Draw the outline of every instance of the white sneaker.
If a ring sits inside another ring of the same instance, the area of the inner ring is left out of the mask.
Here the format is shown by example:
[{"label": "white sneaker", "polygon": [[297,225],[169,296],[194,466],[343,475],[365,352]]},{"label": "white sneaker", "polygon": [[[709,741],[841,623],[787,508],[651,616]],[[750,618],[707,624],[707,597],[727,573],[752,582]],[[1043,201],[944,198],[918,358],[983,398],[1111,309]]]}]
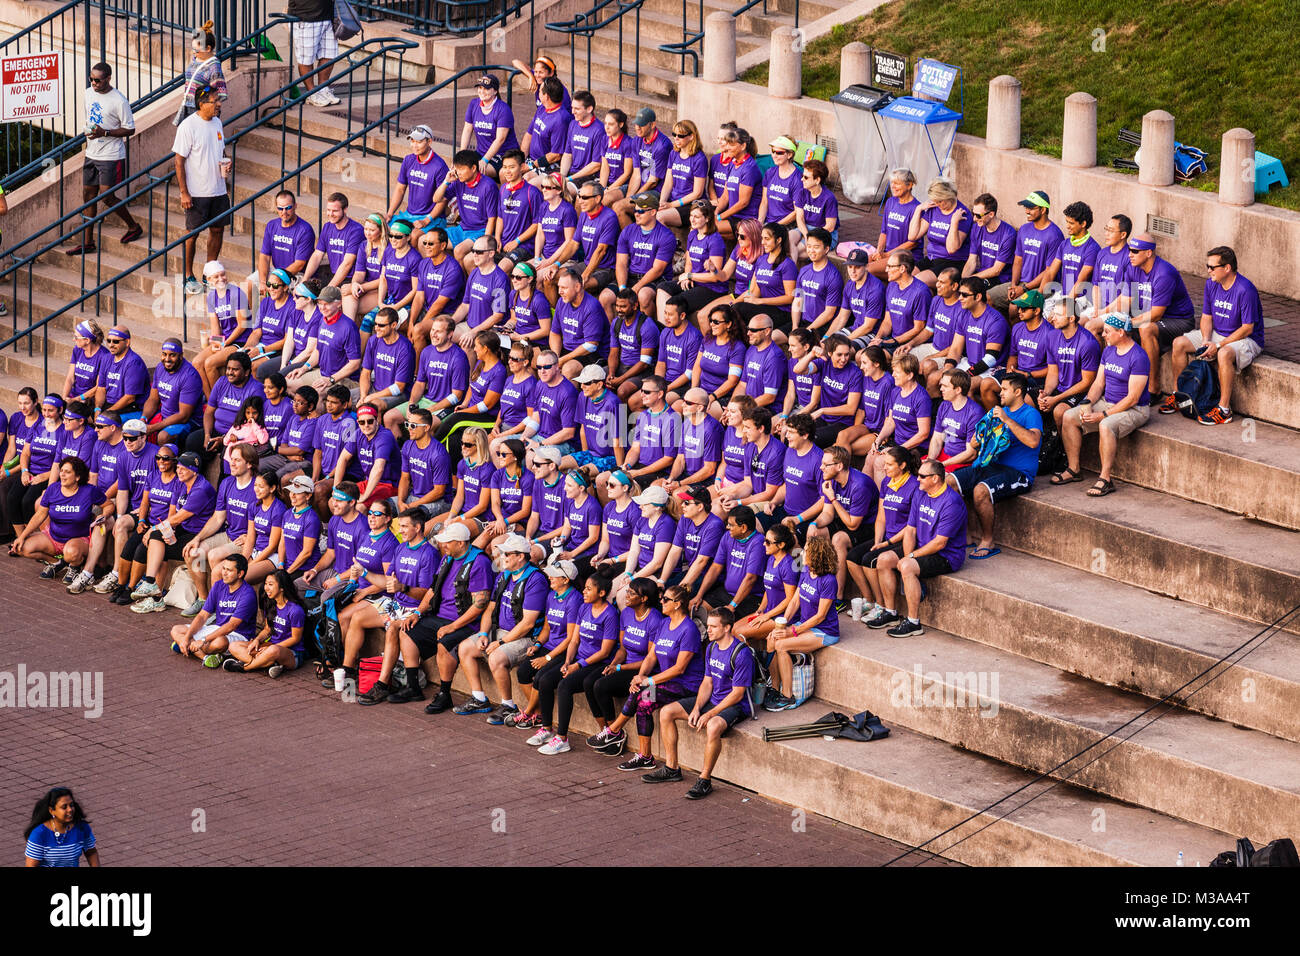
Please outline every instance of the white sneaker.
[{"label": "white sneaker", "polygon": [[111,570],[93,586],[94,593],[105,594],[111,593],[119,586],[119,579],[116,570]]},{"label": "white sneaker", "polygon": [[278,677],[282,674],[284,669],[283,665],[277,663],[270,666],[267,671],[268,677],[273,679]]},{"label": "white sneaker", "polygon": [[549,742],[539,747],[538,753],[545,755],[554,755],[569,752],[571,749],[570,745],[566,739],[556,735],[551,738]]},{"label": "white sneaker", "polygon": [[155,583],[141,580],[132,591],[130,596],[134,600],[138,600],[149,597],[160,597],[162,592],[159,586]]},{"label": "white sneaker", "polygon": [[322,96],[322,94],[319,90],[309,94],[306,98],[306,102],[311,105],[321,107],[328,105],[328,100]]},{"label": "white sneaker", "polygon": [[554,735],[550,729],[546,728],[539,728],[534,734],[525,741],[527,745],[539,747],[549,742]]},{"label": "white sneaker", "polygon": [[131,606],[131,611],[140,614],[144,614],[165,611],[167,607],[163,601],[159,598],[153,597],[149,597],[138,601]]},{"label": "white sneaker", "polygon": [[329,86],[324,86],[319,89],[319,94],[323,99],[325,105],[336,105],[342,103],[341,99],[337,97]]},{"label": "white sneaker", "polygon": [[73,579],[66,589],[71,594],[79,594],[85,591],[93,582],[93,575],[90,571],[82,570]]}]

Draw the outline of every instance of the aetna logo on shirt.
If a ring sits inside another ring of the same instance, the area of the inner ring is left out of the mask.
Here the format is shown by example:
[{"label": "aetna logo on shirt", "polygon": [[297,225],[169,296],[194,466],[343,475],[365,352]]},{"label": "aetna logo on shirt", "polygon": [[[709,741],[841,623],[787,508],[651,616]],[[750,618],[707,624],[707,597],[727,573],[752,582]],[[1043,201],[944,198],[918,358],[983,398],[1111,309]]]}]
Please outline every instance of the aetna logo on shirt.
[{"label": "aetna logo on shirt", "polygon": [[1113,361],[1107,361],[1103,363],[1103,370],[1109,375],[1113,375],[1120,376],[1125,374],[1127,370],[1125,367]]},{"label": "aetna logo on shirt", "polygon": [[1035,250],[1041,248],[1042,242],[1038,238],[1032,237],[1027,237],[1022,240],[1022,245]]},{"label": "aetna logo on shirt", "polygon": [[1213,308],[1221,311],[1225,313],[1231,313],[1235,308],[1235,302],[1231,299],[1220,299],[1216,298],[1213,302]]}]

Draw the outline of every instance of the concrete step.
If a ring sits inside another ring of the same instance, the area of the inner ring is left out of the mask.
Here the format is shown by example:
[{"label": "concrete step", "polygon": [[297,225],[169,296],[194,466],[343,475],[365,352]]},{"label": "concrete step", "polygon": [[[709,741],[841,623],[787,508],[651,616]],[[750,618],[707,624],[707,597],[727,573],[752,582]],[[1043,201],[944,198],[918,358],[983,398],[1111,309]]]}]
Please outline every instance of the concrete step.
[{"label": "concrete step", "polygon": [[892,721],[963,748],[1040,773],[1072,773],[1071,783],[1209,828],[1266,840],[1300,829],[1300,744],[1167,706],[1130,723],[1153,704],[1148,698],[1078,678],[1054,667],[931,628],[920,638],[900,642],[857,625],[849,627],[841,641],[818,656],[818,692],[831,700],[867,700],[887,724]]},{"label": "concrete step", "polygon": [[[1250,641],[1260,630],[1259,625],[1007,548],[991,560],[966,562],[959,573],[932,579],[923,609],[925,620],[946,631],[1105,684],[1160,700],[1213,667],[1221,658]],[[1291,636],[1281,635],[1265,642],[1256,641],[1248,655],[1234,654],[1235,666],[1218,665],[1213,681],[1202,678],[1178,696],[1189,709],[1293,741],[1300,741],[1300,659]]]},{"label": "concrete step", "polygon": [[[1093,476],[1083,483],[1054,487],[1044,481],[1037,482],[1033,491],[998,506],[998,543],[1105,577],[1256,622],[1272,623],[1300,603],[1300,542],[1295,533],[1121,482],[1114,494],[1097,500],[1084,494]],[[1287,630],[1300,634],[1300,624],[1291,624]]]},{"label": "concrete step", "polygon": [[[1300,364],[1265,354],[1257,359],[1240,375],[1234,385],[1232,399],[1233,408],[1239,418],[1249,417],[1300,430]],[[1170,362],[1165,361],[1162,365],[1161,377],[1163,390],[1167,392],[1176,390]]]},{"label": "concrete step", "polygon": [[[970,865],[1171,865],[1181,850],[1187,859],[1208,861],[1234,840],[1231,836],[1066,784],[1033,783],[1036,775],[890,723],[891,737],[867,745],[816,738],[765,744],[761,729],[813,721],[830,710],[851,713],[856,710],[817,697],[795,712],[760,713],[760,720],[742,720],[727,737],[714,776],[763,795],[916,846],[1021,787],[1032,785],[1022,795],[939,839],[927,849]],[[681,733],[679,757],[687,772],[700,766],[704,749],[696,733]],[[578,743],[598,728],[583,699],[577,699],[569,736]],[[469,692],[463,671],[458,671],[452,685],[459,693]],[[525,733],[502,729],[522,746]],[[925,854],[912,854],[902,865],[916,864]],[[663,754],[657,733],[653,753]],[[628,786],[642,786],[633,774]],[[1021,809],[1007,811],[1038,795]],[[993,823],[996,813],[1008,817]]]},{"label": "concrete step", "polygon": [[[649,67],[658,68],[680,76],[682,56],[657,49],[662,45],[682,42],[680,24],[665,26],[643,17],[641,27],[639,64],[641,68]],[[620,47],[623,51],[625,68],[634,69],[637,63],[630,23],[621,42],[616,27],[607,27],[592,37],[591,52],[593,66],[597,63],[617,66]],[[764,45],[753,38],[737,36],[737,54],[743,54]],[[587,54],[585,42],[579,42],[576,51],[578,62],[577,72],[579,85],[585,76],[584,60]],[[566,71],[560,75],[567,82],[569,77]]]},{"label": "concrete step", "polygon": [[[639,90],[636,86],[636,77],[624,76],[622,92],[629,94],[651,94],[664,97],[675,98],[680,73],[676,68],[668,69],[648,65],[643,57],[639,70]],[[619,88],[619,75],[617,57],[608,60],[593,58],[590,64],[590,85],[587,80],[588,74],[584,48],[577,50],[573,82],[576,88],[588,87],[598,82],[615,89]],[[570,55],[568,45],[543,48],[540,52],[550,55],[556,62],[559,76],[567,83],[570,76]],[[636,69],[632,55],[625,54],[623,69],[630,71]]]},{"label": "concrete step", "polygon": [[[1153,412],[1149,422],[1122,443],[1112,472],[1116,478],[1290,529],[1300,531],[1300,432],[1240,416],[1225,426],[1206,427],[1179,414],[1163,415]],[[1095,439],[1086,441],[1083,465],[1094,470],[1099,466]]]}]

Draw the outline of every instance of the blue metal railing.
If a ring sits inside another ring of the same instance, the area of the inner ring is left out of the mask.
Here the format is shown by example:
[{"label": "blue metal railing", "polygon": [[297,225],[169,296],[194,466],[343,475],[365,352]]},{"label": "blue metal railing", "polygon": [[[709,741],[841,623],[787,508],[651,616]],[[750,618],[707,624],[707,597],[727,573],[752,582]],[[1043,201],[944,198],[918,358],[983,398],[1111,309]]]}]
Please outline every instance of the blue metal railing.
[{"label": "blue metal railing", "polygon": [[[381,116],[356,130],[350,129],[344,138],[305,162],[301,162],[282,176],[232,206],[228,214],[232,217],[245,211],[254,216],[258,201],[315,170],[317,180],[323,182],[324,162],[344,149],[392,156],[392,138],[397,119],[402,113],[450,87],[455,111],[459,80],[468,75],[476,75],[486,70],[504,72],[509,91],[513,77],[521,72],[509,65],[477,65],[459,71],[404,103],[399,100],[396,108],[384,110],[384,84],[379,84]],[[92,300],[97,313],[104,307],[101,298],[111,298],[111,312],[115,323],[117,316],[117,286],[126,278],[161,261],[164,275],[167,270],[167,257],[183,247],[185,242],[204,233],[211,223],[204,223],[167,242],[139,262],[89,288],[79,297],[35,321],[28,315],[28,325],[19,330],[15,314],[14,333],[0,344],[0,351],[27,339],[29,355],[34,353],[33,343],[37,332],[42,332],[44,389],[49,385],[49,327],[54,320],[75,310],[83,311]],[[289,124],[282,122],[291,110],[299,110],[298,132],[301,145],[303,100],[286,102],[261,116],[261,122],[246,132],[263,129],[268,122],[282,121],[281,129],[287,131]],[[378,46],[359,61],[352,60],[352,68],[362,68],[396,50],[415,48],[415,43],[389,38]],[[149,193],[159,185],[173,181],[173,174],[153,178],[145,187],[120,200],[118,205],[123,205]],[[289,91],[291,85],[286,85],[239,115],[256,109]],[[367,140],[371,133],[381,128],[384,136],[383,150],[372,148]],[[183,304],[180,309],[181,335],[188,342],[188,314]],[[308,74],[309,78],[327,67],[322,66]],[[29,270],[28,297],[29,303],[32,289]],[[47,252],[54,246],[48,245],[40,252]],[[171,209],[168,201],[163,209]]]},{"label": "blue metal railing", "polygon": [[[622,92],[624,78],[630,75],[633,79],[635,93],[639,94],[640,66],[640,14],[644,0],[601,0],[593,8],[567,21],[546,23],[548,29],[568,35],[570,48],[570,88],[576,87],[576,37],[583,36],[586,40],[586,89],[591,88],[591,45],[594,34],[610,24],[618,23],[618,88]],[[624,67],[627,44],[624,33],[625,14],[635,12],[633,47],[635,52],[633,69],[628,70]],[[614,5],[614,12],[599,16]]]},{"label": "blue metal railing", "polygon": [[404,32],[424,38],[441,34],[468,35],[481,32],[483,36],[483,63],[487,62],[487,50],[493,28],[503,27],[511,18],[520,19],[527,6],[530,26],[529,50],[533,45],[533,0],[357,0],[353,4],[364,23],[386,20],[404,24]]},{"label": "blue metal railing", "polygon": [[[692,76],[699,76],[699,51],[697,47],[702,46],[704,34],[704,15],[703,0],[699,1],[698,30],[693,33],[688,25],[688,0],[683,0],[682,22],[683,26],[683,41],[661,45],[656,49],[682,57],[681,72],[685,73],[685,58],[690,57],[692,61]],[[768,14],[767,0],[750,0],[731,13],[732,18],[738,18],[761,3],[763,16]],[[800,25],[800,0],[794,0],[794,29],[798,29]]]}]

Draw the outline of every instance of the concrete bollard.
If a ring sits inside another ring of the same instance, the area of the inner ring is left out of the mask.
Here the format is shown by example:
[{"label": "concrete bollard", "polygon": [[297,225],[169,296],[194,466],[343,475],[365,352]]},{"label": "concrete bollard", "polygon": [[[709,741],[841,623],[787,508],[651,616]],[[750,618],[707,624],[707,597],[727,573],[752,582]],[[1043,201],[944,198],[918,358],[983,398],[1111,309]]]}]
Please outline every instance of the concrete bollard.
[{"label": "concrete bollard", "polygon": [[986,141],[990,148],[1002,150],[1015,150],[1021,146],[1021,85],[1015,77],[1002,74],[990,81],[989,91]]},{"label": "concrete bollard", "polygon": [[707,17],[704,24],[703,55],[703,80],[713,83],[730,83],[736,81],[737,71],[736,21],[728,12],[714,12]]},{"label": "concrete bollard", "polygon": [[839,89],[843,90],[853,85],[870,85],[871,73],[871,61],[870,48],[864,43],[856,41],[844,46],[841,52]]},{"label": "concrete bollard", "polygon": [[1076,92],[1067,98],[1065,102],[1062,147],[1062,162],[1065,166],[1077,168],[1089,168],[1096,165],[1097,130],[1097,100],[1085,92]]},{"label": "concrete bollard", "polygon": [[1221,142],[1221,161],[1219,191],[1219,203],[1241,206],[1252,205],[1255,201],[1255,137],[1251,131],[1241,128],[1234,128],[1224,133]]},{"label": "concrete bollard", "polygon": [[1142,123],[1139,169],[1139,182],[1144,185],[1157,186],[1173,185],[1174,179],[1174,157],[1175,127],[1174,116],[1163,110],[1154,110],[1144,115]]},{"label": "concrete bollard", "polygon": [[771,35],[768,88],[771,97],[781,99],[799,99],[801,93],[803,33],[790,27],[783,26],[775,29]]}]

